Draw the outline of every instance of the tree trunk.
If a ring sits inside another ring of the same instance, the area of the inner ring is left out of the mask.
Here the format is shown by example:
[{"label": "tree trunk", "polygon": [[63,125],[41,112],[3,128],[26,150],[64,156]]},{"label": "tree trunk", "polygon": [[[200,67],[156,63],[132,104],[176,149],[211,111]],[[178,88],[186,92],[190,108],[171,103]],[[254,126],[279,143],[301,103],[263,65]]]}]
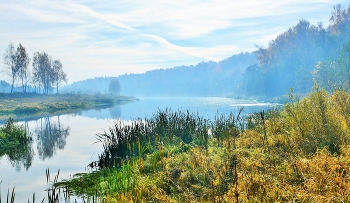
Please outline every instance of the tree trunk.
[{"label": "tree trunk", "polygon": [[21,76],[22,84],[22,90],[24,94],[25,92],[24,83],[23,79],[24,80],[23,76],[24,78],[23,74],[23,72]]},{"label": "tree trunk", "polygon": [[12,79],[11,92],[12,94],[13,92],[14,84],[15,78],[13,74]]}]

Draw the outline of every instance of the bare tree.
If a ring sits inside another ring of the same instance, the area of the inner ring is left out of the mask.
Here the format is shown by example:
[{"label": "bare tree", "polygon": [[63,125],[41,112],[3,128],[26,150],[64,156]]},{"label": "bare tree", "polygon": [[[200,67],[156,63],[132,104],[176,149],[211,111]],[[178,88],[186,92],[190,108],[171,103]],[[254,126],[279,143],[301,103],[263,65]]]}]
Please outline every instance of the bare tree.
[{"label": "bare tree", "polygon": [[27,86],[28,82],[29,72],[29,66],[30,60],[26,51],[24,47],[20,44],[19,45],[16,52],[15,57],[16,70],[18,70],[18,75],[21,80],[22,87],[23,93],[26,93]]},{"label": "bare tree", "polygon": [[4,63],[7,67],[8,73],[12,80],[11,83],[11,94],[13,91],[14,85],[16,77],[19,71],[17,66],[16,65],[16,56],[14,46],[12,43],[10,43],[4,54]]},{"label": "bare tree", "polygon": [[67,83],[67,76],[65,72],[64,74],[62,67],[62,62],[61,64],[60,60],[54,60],[52,63],[53,72],[53,76],[54,82],[56,86],[56,94],[58,94],[58,88],[62,83],[63,82]]}]

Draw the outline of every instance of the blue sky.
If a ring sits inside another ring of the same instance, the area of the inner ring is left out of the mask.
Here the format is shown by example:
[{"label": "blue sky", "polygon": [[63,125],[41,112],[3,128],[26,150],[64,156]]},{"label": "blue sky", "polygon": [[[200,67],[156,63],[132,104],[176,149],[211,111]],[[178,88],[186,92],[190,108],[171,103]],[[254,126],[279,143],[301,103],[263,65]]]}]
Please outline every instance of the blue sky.
[{"label": "blue sky", "polygon": [[[180,0],[172,1],[150,0],[142,0],[132,1],[128,0],[106,1],[34,0],[24,1],[14,0],[10,1],[0,0],[0,53],[4,53],[9,43],[13,43],[16,47],[20,42],[26,48],[31,58],[36,51],[44,51],[62,62],[64,71],[68,74],[69,83],[79,80],[101,76],[116,76],[127,73],[141,73],[151,69],[168,68],[183,65],[194,65],[200,62],[209,60],[218,61],[237,53],[255,51],[255,45],[265,46],[278,35],[297,24],[300,19],[305,19],[314,24],[321,22],[327,27],[333,7],[337,4],[349,6],[349,1],[341,0],[268,0],[264,1],[252,0],[239,1],[235,0]],[[8,79],[2,71],[0,79]],[[4,69],[4,63],[0,62],[0,71]]]}]

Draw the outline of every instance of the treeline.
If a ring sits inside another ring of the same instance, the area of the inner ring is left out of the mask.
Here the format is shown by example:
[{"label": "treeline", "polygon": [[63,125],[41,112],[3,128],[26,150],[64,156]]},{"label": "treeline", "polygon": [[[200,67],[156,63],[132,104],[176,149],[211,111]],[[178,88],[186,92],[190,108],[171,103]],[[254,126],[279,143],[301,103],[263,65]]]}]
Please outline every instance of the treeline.
[{"label": "treeline", "polygon": [[329,26],[325,27],[320,23],[312,26],[307,20],[300,20],[298,24],[280,35],[269,43],[268,47],[259,47],[252,53],[242,53],[218,62],[209,61],[200,63],[195,66],[183,66],[167,69],[154,70],[141,74],[127,74],[119,77],[122,88],[120,93],[138,96],[224,96],[231,95],[235,97],[240,96],[269,98],[283,96],[292,86],[297,94],[311,92],[315,79],[321,87],[330,88],[334,85],[343,85],[349,82],[350,74],[350,7],[346,10],[340,5],[336,5],[331,15]]},{"label": "treeline", "polygon": [[119,77],[119,79],[121,86],[121,94],[127,95],[144,96],[206,96],[223,95],[235,91],[238,85],[239,80],[243,75],[247,66],[257,63],[256,57],[254,53],[241,53],[219,62],[215,62],[211,61],[207,62],[202,62],[194,66],[183,66],[167,69],[152,70],[142,74],[126,74]]},{"label": "treeline", "polygon": [[[3,59],[5,66],[3,71],[9,75],[10,81],[8,84],[10,84],[11,88],[10,92],[13,93],[15,88],[15,84],[19,84],[23,93],[26,93],[29,86],[36,91],[37,88],[40,93],[41,90],[43,94],[47,94],[54,88],[56,89],[56,93],[58,93],[58,88],[63,84],[61,83],[67,82],[67,77],[66,73],[62,70],[62,63],[58,60],[52,60],[51,56],[44,52],[35,52],[32,59],[32,71],[29,66],[31,59],[29,58],[25,48],[20,43],[16,50],[14,46],[11,42],[5,51]],[[2,89],[6,88],[7,84],[4,80],[0,82]],[[21,82],[16,82],[19,80]]]},{"label": "treeline", "polygon": [[286,93],[292,86],[296,92],[301,93],[310,92],[313,86],[313,81],[317,81],[320,86],[330,89],[333,85],[343,85],[349,81],[350,71],[350,7],[346,10],[340,5],[336,5],[330,19],[330,25],[326,28],[320,23],[316,26],[310,24],[307,20],[302,20],[295,26],[289,29],[270,42],[267,48],[261,47],[254,52],[257,56],[259,63],[255,65],[248,67],[241,83],[243,85],[236,90],[247,95],[256,95],[260,96],[264,95],[272,97],[281,95]]},{"label": "treeline", "polygon": [[121,88],[117,77],[94,77],[96,78],[92,78],[75,82],[71,83],[73,84],[63,86],[61,89],[62,92],[70,93],[75,92],[73,93],[92,94],[104,94],[108,93],[115,94],[119,94]]}]

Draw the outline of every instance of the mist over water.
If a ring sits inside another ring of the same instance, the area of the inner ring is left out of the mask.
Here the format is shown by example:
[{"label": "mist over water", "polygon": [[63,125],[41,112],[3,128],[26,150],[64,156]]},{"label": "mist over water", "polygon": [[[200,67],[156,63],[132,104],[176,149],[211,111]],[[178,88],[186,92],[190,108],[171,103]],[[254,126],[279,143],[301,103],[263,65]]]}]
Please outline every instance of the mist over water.
[{"label": "mist over water", "polygon": [[215,97],[143,97],[137,101],[119,106],[116,106],[112,108],[97,110],[93,110],[81,112],[81,116],[99,119],[113,119],[117,118],[125,120],[130,120],[140,118],[150,117],[159,110],[163,110],[167,108],[173,110],[189,111],[193,113],[197,113],[207,119],[214,119],[215,116],[223,114],[237,113],[240,108],[244,108],[243,113],[247,114],[260,111],[268,108],[281,106],[280,104],[274,103],[264,103],[248,100],[241,100],[229,98]]}]

